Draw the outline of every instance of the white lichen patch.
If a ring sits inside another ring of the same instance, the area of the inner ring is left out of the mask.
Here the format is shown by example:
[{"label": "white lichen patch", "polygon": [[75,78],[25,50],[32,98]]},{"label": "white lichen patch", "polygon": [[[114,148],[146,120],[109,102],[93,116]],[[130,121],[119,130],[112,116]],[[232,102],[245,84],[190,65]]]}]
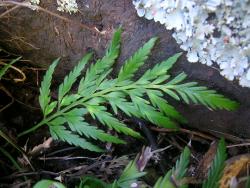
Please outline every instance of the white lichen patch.
[{"label": "white lichen patch", "polygon": [[[62,12],[66,12],[71,14],[72,13],[76,13],[78,10],[78,6],[76,0],[57,0],[58,7],[57,10]],[[34,5],[38,5],[40,4],[40,0],[30,0],[30,3]]]},{"label": "white lichen patch", "polygon": [[211,66],[216,62],[221,70],[221,74],[229,80],[238,79],[241,86],[250,87],[250,5],[250,0],[241,0],[237,1],[231,0],[151,0],[134,0],[133,2],[140,17],[144,17],[150,20],[154,18],[154,21],[165,25],[167,30],[173,30],[173,37],[175,38],[181,49],[187,51],[187,58],[189,62],[200,62],[209,66]]},{"label": "white lichen patch", "polygon": [[40,0],[30,0],[30,3],[33,4],[38,4],[36,5],[40,4]]},{"label": "white lichen patch", "polygon": [[78,10],[78,6],[76,0],[57,0],[57,4],[60,6],[57,8],[58,11],[70,13],[70,14],[72,13],[76,13]]}]

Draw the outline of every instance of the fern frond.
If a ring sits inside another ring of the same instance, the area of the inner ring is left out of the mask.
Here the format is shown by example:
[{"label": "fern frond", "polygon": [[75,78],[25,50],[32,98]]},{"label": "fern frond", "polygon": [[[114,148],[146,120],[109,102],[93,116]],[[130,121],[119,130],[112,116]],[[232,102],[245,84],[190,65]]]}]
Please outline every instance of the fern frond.
[{"label": "fern frond", "polygon": [[65,77],[63,83],[59,85],[58,99],[59,103],[60,104],[64,96],[69,92],[73,85],[76,81],[76,79],[80,76],[81,72],[84,68],[86,64],[89,60],[91,58],[92,54],[87,54],[87,55],[83,57],[75,68],[70,72],[68,76]]},{"label": "fern frond", "polygon": [[154,187],[155,188],[175,188],[176,186],[176,185],[181,188],[186,188],[187,186],[182,183],[182,179],[183,179],[186,173],[188,164],[189,164],[190,152],[190,151],[187,146],[186,148],[185,146],[184,150],[181,155],[179,160],[176,161],[175,167],[168,171],[164,178],[160,177],[156,183]]},{"label": "fern frond", "polygon": [[92,116],[93,118],[97,118],[103,125],[107,125],[110,129],[114,129],[115,130],[119,133],[123,133],[123,134],[132,136],[137,138],[141,138],[141,135],[133,130],[129,128],[124,124],[120,122],[109,113],[105,110],[108,110],[103,106],[92,106],[88,105],[87,108],[89,112]]},{"label": "fern frond", "polygon": [[148,104],[147,105],[147,101],[137,96],[134,96],[132,95],[130,96],[132,101],[135,105],[138,110],[144,119],[148,120],[149,121],[156,125],[167,128],[176,129],[178,129],[178,127],[176,123],[166,116],[160,112],[159,112],[153,107]]},{"label": "fern frond", "polygon": [[60,105],[60,107],[67,106],[74,102],[76,102],[81,96],[77,94],[68,94],[70,95],[65,95],[62,99]]},{"label": "fern frond", "polygon": [[187,147],[185,147],[184,150],[181,155],[179,160],[177,160],[175,167],[173,170],[173,175],[175,176],[176,180],[180,180],[185,176],[187,169],[187,167],[189,163],[190,153],[191,155],[189,148]]},{"label": "fern frond", "polygon": [[147,173],[145,172],[140,172],[137,167],[136,164],[136,160],[130,162],[129,163],[124,170],[120,177],[117,181],[116,183],[118,186],[119,187],[124,188],[131,187],[131,184],[137,180],[139,178],[145,175]]},{"label": "fern frond", "polygon": [[[158,126],[179,130],[178,122],[186,123],[186,119],[172,106],[168,103],[163,94],[167,94],[177,100],[183,99],[186,103],[192,102],[216,109],[226,109],[231,110],[236,108],[238,104],[213,91],[206,88],[198,86],[196,82],[182,83],[187,77],[185,73],[180,74],[170,81],[168,71],[182,54],[179,53],[149,70],[137,81],[133,81],[133,77],[135,73],[144,63],[152,49],[157,39],[152,38],[130,58],[124,64],[119,73],[117,78],[111,79],[107,78],[112,70],[112,66],[119,55],[121,36],[121,29],[115,32],[111,43],[104,57],[88,68],[84,76],[80,80],[77,93],[71,93],[72,87],[87,62],[90,58],[90,54],[84,57],[76,67],[65,78],[63,82],[59,87],[58,100],[51,101],[50,92],[50,88],[53,72],[59,60],[58,58],[49,68],[45,75],[41,85],[40,92],[39,101],[44,115],[44,119],[34,127],[20,134],[22,136],[38,128],[43,125],[49,125],[51,133],[54,138],[62,140],[72,144],[93,150],[98,150],[98,148],[84,139],[79,137],[79,135],[88,139],[100,140],[105,142],[124,143],[122,140],[108,134],[94,126],[89,125],[84,117],[89,114],[103,125],[120,133],[138,138],[142,138],[139,133],[128,127],[113,116],[107,109],[111,107],[116,115],[120,111],[124,112],[127,116],[140,118],[149,121]],[[67,123],[67,130],[63,126]]]},{"label": "fern frond", "polygon": [[174,186],[173,183],[171,181],[171,177],[172,171],[170,171],[172,170],[168,171],[166,175],[162,178],[162,177],[159,178],[153,188],[176,188],[175,184]]},{"label": "fern frond", "polygon": [[138,83],[143,84],[149,83],[152,80],[159,78],[161,76],[166,76],[163,79],[164,82],[169,76],[166,75],[169,69],[171,69],[174,64],[175,64],[178,59],[182,54],[183,53],[177,53],[166,60],[160,63],[155,65],[152,69],[147,70],[144,74],[138,81]]},{"label": "fern frond", "polygon": [[[113,64],[113,60],[114,62],[117,58],[120,52],[120,48],[121,38],[122,29],[120,28],[116,30],[114,34],[110,45],[106,53],[106,56],[104,56],[109,58],[111,62],[109,63]],[[108,66],[111,67],[111,65]]]},{"label": "fern frond", "polygon": [[87,122],[84,121],[83,115],[85,115],[87,111],[86,109],[82,108],[76,108],[64,114],[64,116],[71,130],[71,131],[76,132],[80,135],[84,135],[88,138],[91,138],[96,140],[100,140],[104,142],[109,142],[119,144],[125,144],[125,142],[116,137],[112,136],[109,134],[108,134],[94,126],[90,126]]},{"label": "fern frond", "polygon": [[[115,32],[111,43],[110,46],[106,52],[105,56],[100,60],[98,60],[94,65],[93,63],[87,71],[85,77],[80,80],[80,83],[78,89],[78,93],[82,95],[93,92],[96,88],[97,82],[96,80],[101,77],[99,76],[105,74],[105,76],[103,79],[108,75],[105,73],[109,72],[113,65],[119,54],[120,49],[121,33],[121,28]],[[86,89],[90,87],[93,87],[92,90],[86,92]]]},{"label": "fern frond", "polygon": [[99,152],[103,152],[103,150],[99,148],[99,147],[92,144],[84,139],[79,137],[78,135],[74,134],[70,131],[66,130],[66,128],[65,127],[61,125],[59,126],[55,126],[51,125],[50,127],[49,125],[50,132],[54,140],[61,140],[66,142],[72,145],[81,147],[81,148],[90,150],[91,151]]},{"label": "fern frond", "polygon": [[148,57],[148,56],[152,49],[157,39],[158,38],[152,38],[130,58],[128,59],[130,60],[126,61],[124,65],[121,69],[118,75],[117,81],[120,82],[127,80],[133,77],[134,73],[138,70],[139,67],[143,65],[145,61]]},{"label": "fern frond", "polygon": [[236,102],[226,98],[222,95],[221,94],[217,94],[215,90],[211,90],[206,87],[202,86],[197,86],[199,85],[195,82],[188,82],[190,83],[186,83],[177,85],[168,85],[167,89],[168,88],[178,93],[181,98],[188,104],[190,103],[190,99],[193,103],[198,104],[202,104],[213,109],[219,109],[234,110],[238,108],[239,104]]},{"label": "fern frond", "polygon": [[217,151],[211,167],[209,171],[207,180],[204,181],[202,185],[202,188],[219,188],[219,181],[222,175],[223,170],[225,166],[225,161],[227,157],[226,151],[226,147],[224,139],[221,139],[219,142],[217,149]]},{"label": "fern frond", "polygon": [[124,113],[130,117],[134,116],[138,118],[140,118],[142,117],[140,113],[136,108],[134,104],[132,102],[128,102],[128,101],[126,98],[125,100],[126,94],[122,92],[113,92],[104,96],[107,101],[108,101],[112,108],[115,114],[117,114],[119,109],[124,112]]},{"label": "fern frond", "polygon": [[57,65],[59,61],[59,58],[53,62],[47,71],[44,77],[42,82],[41,83],[39,99],[40,106],[43,112],[44,116],[48,115],[48,112],[46,112],[46,108],[47,108],[50,102],[51,97],[50,96],[50,89],[52,77],[52,75],[54,72],[55,68]]},{"label": "fern frond", "polygon": [[163,97],[163,94],[159,91],[153,90],[149,90],[148,89],[147,94],[151,102],[154,107],[158,107],[161,112],[165,114],[165,115],[174,119],[182,123],[187,123],[187,121],[174,107],[169,104],[168,103],[165,99],[161,98]]}]

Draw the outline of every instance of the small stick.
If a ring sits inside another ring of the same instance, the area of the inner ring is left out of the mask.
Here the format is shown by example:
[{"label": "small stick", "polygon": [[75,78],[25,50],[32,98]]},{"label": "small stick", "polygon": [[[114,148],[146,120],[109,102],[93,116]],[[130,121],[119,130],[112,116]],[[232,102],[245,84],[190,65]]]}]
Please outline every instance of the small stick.
[{"label": "small stick", "polygon": [[240,147],[246,146],[250,146],[250,143],[242,143],[240,144],[228,145],[227,148]]},{"label": "small stick", "polygon": [[0,20],[2,18],[11,12],[15,10],[21,6],[17,5],[13,7],[8,10],[7,10],[0,15]]},{"label": "small stick", "polygon": [[[187,129],[180,128],[179,131],[183,133],[186,133],[198,136],[204,138],[208,140],[212,140],[213,142],[214,138],[212,137],[199,132],[187,130]],[[175,130],[171,130],[171,129],[164,128],[150,127],[150,129],[158,132],[176,132]]]},{"label": "small stick", "polygon": [[10,106],[14,103],[14,99],[10,92],[3,86],[0,85],[0,90],[1,90],[7,94],[7,97],[8,95],[11,99],[11,101],[2,108],[0,109],[0,113],[1,112]]}]

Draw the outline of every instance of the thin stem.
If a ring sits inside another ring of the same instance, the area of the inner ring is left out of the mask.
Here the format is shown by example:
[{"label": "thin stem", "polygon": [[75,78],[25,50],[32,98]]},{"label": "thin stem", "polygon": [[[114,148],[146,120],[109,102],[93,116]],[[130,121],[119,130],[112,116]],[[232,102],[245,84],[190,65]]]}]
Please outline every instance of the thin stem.
[{"label": "thin stem", "polygon": [[8,137],[10,136],[7,136],[1,129],[0,131],[0,137],[4,138],[5,140],[20,152],[24,154],[25,152],[16,144]]},{"label": "thin stem", "polygon": [[47,121],[44,121],[47,119],[42,120],[40,123],[39,123],[31,128],[17,135],[19,136],[17,136],[18,138],[23,136],[33,131],[34,131],[43,125],[46,124]]},{"label": "thin stem", "polygon": [[15,168],[19,171],[23,170],[22,169],[12,156],[3,148],[0,147],[0,152],[1,152],[11,161]]}]

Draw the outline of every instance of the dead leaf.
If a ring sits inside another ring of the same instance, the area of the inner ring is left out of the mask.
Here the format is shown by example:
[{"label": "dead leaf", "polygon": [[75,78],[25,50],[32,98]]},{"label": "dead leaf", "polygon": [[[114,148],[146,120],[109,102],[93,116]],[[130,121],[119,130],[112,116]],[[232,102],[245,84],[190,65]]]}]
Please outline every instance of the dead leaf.
[{"label": "dead leaf", "polygon": [[199,163],[197,169],[195,173],[195,175],[197,178],[198,179],[206,179],[206,178],[208,174],[208,172],[212,164],[214,158],[216,154],[218,142],[212,142],[209,149],[206,153],[202,159]]},{"label": "dead leaf", "polygon": [[244,187],[244,183],[245,185],[246,181],[241,181],[242,177],[247,177],[249,172],[250,158],[250,154],[242,154],[244,155],[240,155],[233,157],[226,161],[226,166],[223,172],[223,175],[220,181],[220,188],[227,188],[238,187],[236,188]]},{"label": "dead leaf", "polygon": [[50,148],[53,140],[51,136],[50,138],[49,138],[43,142],[44,143],[37,145],[39,146],[35,146],[32,150],[32,152],[31,150],[28,154],[32,156],[33,156],[39,153],[45,149],[46,149]]}]

